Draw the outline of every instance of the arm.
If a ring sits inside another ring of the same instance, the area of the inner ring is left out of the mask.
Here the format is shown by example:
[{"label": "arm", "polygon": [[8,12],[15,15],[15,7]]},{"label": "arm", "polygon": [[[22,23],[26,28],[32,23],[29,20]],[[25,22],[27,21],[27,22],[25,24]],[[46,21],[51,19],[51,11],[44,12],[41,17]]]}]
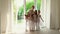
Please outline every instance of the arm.
[{"label": "arm", "polygon": [[41,21],[42,19],[43,23],[44,21],[41,16],[40,14]]}]

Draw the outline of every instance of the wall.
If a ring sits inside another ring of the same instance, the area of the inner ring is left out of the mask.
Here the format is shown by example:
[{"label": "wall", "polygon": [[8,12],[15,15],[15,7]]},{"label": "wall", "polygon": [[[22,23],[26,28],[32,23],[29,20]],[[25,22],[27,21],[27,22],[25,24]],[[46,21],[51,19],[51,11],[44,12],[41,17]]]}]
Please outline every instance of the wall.
[{"label": "wall", "polygon": [[1,11],[0,13],[0,34],[1,32]]},{"label": "wall", "polygon": [[60,25],[60,0],[59,1],[58,5],[59,3],[59,27]]},{"label": "wall", "polygon": [[[0,33],[1,33],[1,3],[0,3]],[[1,1],[0,1],[1,2]]]},{"label": "wall", "polygon": [[0,13],[0,34],[1,32],[1,11]]},{"label": "wall", "polygon": [[1,11],[0,13],[0,34],[1,32]]},{"label": "wall", "polygon": [[59,17],[58,15],[59,21],[59,30],[60,28],[60,0],[58,2],[58,11],[59,11],[58,13]]},{"label": "wall", "polygon": [[55,29],[59,29],[60,28],[59,25],[59,17],[60,19],[59,14],[59,6],[60,8],[59,4],[59,0],[51,0],[51,10],[50,21],[50,28]]}]

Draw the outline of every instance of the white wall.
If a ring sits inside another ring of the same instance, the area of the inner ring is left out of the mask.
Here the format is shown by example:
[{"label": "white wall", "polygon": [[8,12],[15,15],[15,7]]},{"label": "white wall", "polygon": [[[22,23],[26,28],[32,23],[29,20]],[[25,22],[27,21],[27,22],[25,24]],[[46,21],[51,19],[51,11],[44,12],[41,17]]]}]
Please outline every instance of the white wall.
[{"label": "white wall", "polygon": [[60,16],[59,18],[59,11],[60,13],[59,8],[60,7],[59,4],[60,3],[59,0],[51,0],[51,11],[50,22],[50,28],[55,29],[59,29],[59,20]]}]

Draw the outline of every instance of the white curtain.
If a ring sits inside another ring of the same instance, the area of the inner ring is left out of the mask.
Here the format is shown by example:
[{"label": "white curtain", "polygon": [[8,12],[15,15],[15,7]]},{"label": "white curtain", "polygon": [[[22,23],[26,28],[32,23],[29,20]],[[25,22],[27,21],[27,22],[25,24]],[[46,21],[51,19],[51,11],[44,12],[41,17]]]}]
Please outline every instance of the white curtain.
[{"label": "white curtain", "polygon": [[50,22],[50,28],[53,29],[59,29],[60,28],[59,24],[60,25],[59,20],[60,16],[59,18],[59,11],[60,13],[59,9],[60,11],[59,6],[60,8],[59,4],[59,0],[51,0],[51,11]]},{"label": "white curtain", "polygon": [[[11,6],[11,0],[0,0],[1,1],[0,5],[1,9],[0,7],[1,11],[1,15],[0,16],[1,18],[1,33],[6,33],[7,31],[11,32],[12,26],[12,19]],[[8,27],[8,28],[7,29],[7,27]]]},{"label": "white curtain", "polygon": [[40,23],[44,26],[42,27],[49,28],[50,26],[50,0],[41,0],[41,7],[40,11],[41,9],[41,14],[44,21],[45,22]]},{"label": "white curtain", "polygon": [[8,7],[7,18],[7,23],[6,30],[6,34],[11,33],[13,33],[13,30],[12,30],[14,27],[14,23],[13,16],[14,18],[13,11],[13,7],[12,3],[13,5],[12,0],[8,0],[7,3],[8,1]]}]

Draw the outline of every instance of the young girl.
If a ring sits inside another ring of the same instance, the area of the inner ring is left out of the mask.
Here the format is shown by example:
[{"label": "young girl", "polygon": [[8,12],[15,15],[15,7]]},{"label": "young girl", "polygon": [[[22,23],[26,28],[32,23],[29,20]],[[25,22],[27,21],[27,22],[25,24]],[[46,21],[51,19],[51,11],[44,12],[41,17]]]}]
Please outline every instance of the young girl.
[{"label": "young girl", "polygon": [[43,22],[42,16],[41,18],[40,10],[38,10],[37,15],[37,21],[36,26],[36,30],[40,30],[40,18]]}]

